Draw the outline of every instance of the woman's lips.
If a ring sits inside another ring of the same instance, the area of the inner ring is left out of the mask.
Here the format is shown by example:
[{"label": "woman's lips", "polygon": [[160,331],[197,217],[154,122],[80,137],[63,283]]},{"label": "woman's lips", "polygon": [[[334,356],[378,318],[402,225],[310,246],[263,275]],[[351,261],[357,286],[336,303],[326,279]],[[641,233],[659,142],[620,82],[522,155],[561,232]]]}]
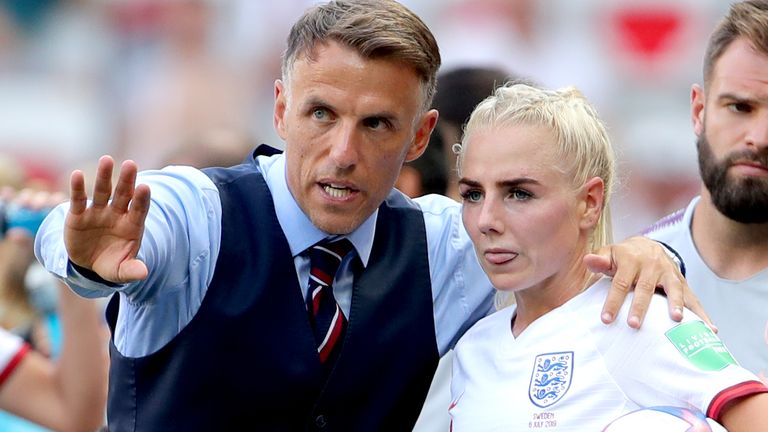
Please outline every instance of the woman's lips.
[{"label": "woman's lips", "polygon": [[494,250],[488,250],[484,252],[485,259],[490,263],[496,265],[500,265],[511,261],[516,258],[518,254],[510,251]]}]

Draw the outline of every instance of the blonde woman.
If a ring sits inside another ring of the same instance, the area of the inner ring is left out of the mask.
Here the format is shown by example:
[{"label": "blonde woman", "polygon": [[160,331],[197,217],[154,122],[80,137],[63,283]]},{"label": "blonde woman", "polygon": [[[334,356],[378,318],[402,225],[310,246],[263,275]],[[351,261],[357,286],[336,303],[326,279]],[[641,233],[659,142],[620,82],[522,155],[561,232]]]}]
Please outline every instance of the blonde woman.
[{"label": "blonde woman", "polygon": [[[739,366],[713,332],[694,314],[687,310],[681,323],[670,320],[665,299],[655,295],[641,330],[615,324],[607,326],[598,318],[610,281],[588,271],[583,258],[612,240],[607,204],[614,177],[614,154],[604,126],[584,97],[574,88],[550,91],[519,84],[503,86],[476,108],[467,125],[460,151],[460,190],[463,201],[463,222],[473,243],[479,261],[497,290],[497,312],[478,322],[457,344],[453,372],[451,413],[454,431],[515,430],[597,431],[622,414],[644,406],[669,405],[697,408],[733,431],[768,431],[768,389],[751,373]],[[617,321],[627,318],[629,303],[627,299]]]}]

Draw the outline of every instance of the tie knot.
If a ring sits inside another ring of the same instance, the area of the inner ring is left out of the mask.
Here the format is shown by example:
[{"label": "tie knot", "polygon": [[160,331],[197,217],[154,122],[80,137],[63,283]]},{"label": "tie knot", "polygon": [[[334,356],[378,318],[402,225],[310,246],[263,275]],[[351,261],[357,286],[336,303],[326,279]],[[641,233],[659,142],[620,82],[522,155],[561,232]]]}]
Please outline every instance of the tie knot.
[{"label": "tie knot", "polygon": [[329,253],[337,255],[341,261],[346,255],[346,254],[353,250],[353,245],[348,239],[344,238],[339,240],[332,240],[326,239],[318,243],[311,248],[314,250],[319,250],[325,253]]},{"label": "tie knot", "polygon": [[321,279],[325,284],[330,285],[340,264],[344,258],[354,247],[348,239],[342,239],[337,241],[324,240],[309,249],[309,253],[311,273]]}]

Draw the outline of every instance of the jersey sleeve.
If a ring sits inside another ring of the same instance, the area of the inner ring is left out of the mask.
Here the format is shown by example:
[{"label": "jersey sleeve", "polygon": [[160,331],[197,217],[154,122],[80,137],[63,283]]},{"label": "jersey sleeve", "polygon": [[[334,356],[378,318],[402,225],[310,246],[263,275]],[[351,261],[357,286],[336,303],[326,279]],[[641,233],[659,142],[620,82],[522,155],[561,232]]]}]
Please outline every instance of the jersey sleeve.
[{"label": "jersey sleeve", "polygon": [[20,338],[6,331],[0,330],[0,388],[20,363],[25,356],[30,350],[30,346]]},{"label": "jersey sleeve", "polygon": [[716,420],[720,420],[723,406],[734,399],[768,390],[753,373],[741,367],[714,332],[689,309],[684,312],[685,320],[679,324],[668,317],[666,297],[655,295],[641,330],[634,330],[622,324],[626,319],[626,306],[622,310],[624,316],[616,320],[619,326],[613,330],[626,334],[612,339],[612,343],[601,347],[610,372],[629,398],[641,406],[667,405],[678,406],[692,406]]}]

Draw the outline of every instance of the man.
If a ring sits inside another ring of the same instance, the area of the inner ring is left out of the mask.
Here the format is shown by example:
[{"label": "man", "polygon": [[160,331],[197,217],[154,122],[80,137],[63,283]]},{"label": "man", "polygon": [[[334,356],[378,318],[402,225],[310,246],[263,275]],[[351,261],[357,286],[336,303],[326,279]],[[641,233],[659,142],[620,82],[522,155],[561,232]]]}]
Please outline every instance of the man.
[{"label": "man", "polygon": [[[421,155],[439,114],[429,109],[440,59],[436,42],[422,21],[396,1],[333,1],[308,10],[292,28],[283,62],[283,77],[275,83],[274,125],[285,144],[285,154],[261,146],[246,163],[232,168],[201,171],[179,166],[141,174],[137,187],[137,166],[124,161],[114,192],[111,185],[112,158],[100,159],[91,206],[87,205],[82,172],[72,173],[70,209],[58,208],[44,223],[35,248],[42,262],[84,296],[119,294],[112,299],[108,317],[113,330],[108,417],[110,430],[341,430],[409,430],[416,420],[440,354],[450,348],[466,328],[490,310],[492,291],[475,258],[466,232],[462,230],[457,202],[434,195],[414,203],[392,188],[402,164]],[[684,281],[657,243],[638,239],[593,259],[601,270],[611,272],[616,261],[616,288],[607,302],[605,320],[611,321],[628,287],[636,280],[639,290],[631,324],[638,327],[652,289],[659,283],[671,291],[670,309],[679,317]],[[652,255],[647,260],[632,259],[633,254]]]},{"label": "man", "polygon": [[657,222],[648,232],[649,236],[669,244],[680,253],[688,270],[688,280],[719,327],[719,335],[742,365],[765,378],[768,367],[768,205],[768,30],[768,0],[750,0],[733,4],[728,14],[718,25],[709,39],[703,67],[704,84],[693,86],[691,100],[692,119],[697,141],[700,171],[703,182],[700,194],[687,207]]}]

